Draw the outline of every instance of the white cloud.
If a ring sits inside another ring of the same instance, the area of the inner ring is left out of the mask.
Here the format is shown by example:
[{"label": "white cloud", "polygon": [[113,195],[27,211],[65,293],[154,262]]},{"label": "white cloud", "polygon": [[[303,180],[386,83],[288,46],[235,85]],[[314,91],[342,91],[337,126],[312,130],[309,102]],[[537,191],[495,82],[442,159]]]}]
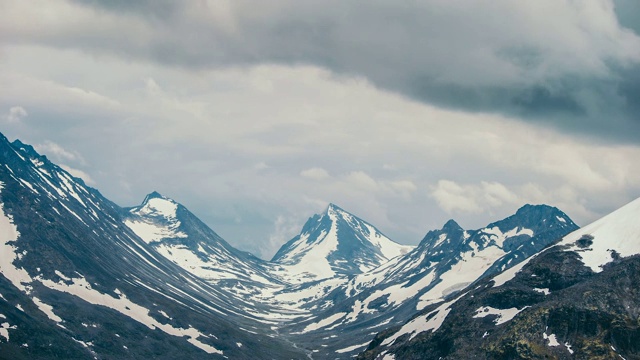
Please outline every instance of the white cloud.
[{"label": "white cloud", "polygon": [[354,171],[349,173],[346,177],[346,181],[361,191],[369,192],[370,193],[376,193],[379,187],[378,182],[371,177],[371,176],[366,173],[362,171]]},{"label": "white cloud", "polygon": [[502,206],[506,204],[520,204],[521,198],[502,184],[497,182],[490,182],[482,181],[478,184],[468,184],[462,185],[450,180],[441,180],[431,189],[431,194],[436,200],[439,206],[448,213],[463,213],[467,212],[472,213],[478,213]]},{"label": "white cloud", "polygon": [[267,163],[263,162],[260,162],[254,165],[254,169],[259,170],[265,170],[270,168],[270,167]]},{"label": "white cloud", "polygon": [[73,176],[82,179],[87,185],[94,186],[96,185],[96,183],[89,174],[81,170],[73,168],[63,164],[59,164],[59,166]]},{"label": "white cloud", "polygon": [[467,188],[460,186],[456,182],[447,180],[440,180],[430,194],[437,200],[439,206],[448,213],[451,213],[456,211],[478,213],[482,211],[482,207],[477,202],[475,194],[476,190],[476,187]]},{"label": "white cloud", "polygon": [[329,173],[324,169],[322,168],[317,167],[313,167],[302,171],[300,173],[301,176],[307,178],[318,181],[326,179],[330,177]]},{"label": "white cloud", "polygon": [[78,152],[73,151],[69,151],[64,148],[60,145],[54,142],[48,140],[42,143],[34,145],[34,148],[38,153],[49,156],[53,156],[57,161],[68,161],[77,162],[82,164],[86,163],[84,159]]},{"label": "white cloud", "polygon": [[520,200],[516,194],[515,194],[502,184],[495,182],[481,182],[481,186],[483,194],[484,200],[489,206],[494,207],[500,206],[506,203],[511,204],[518,204]]},{"label": "white cloud", "polygon": [[299,219],[288,216],[278,215],[275,220],[273,226],[273,230],[269,236],[268,245],[262,249],[262,257],[270,259],[274,255],[282,245],[291,239],[300,231],[302,224],[298,223]]},{"label": "white cloud", "polygon": [[6,118],[9,123],[17,123],[22,121],[22,119],[26,118],[28,115],[27,111],[22,107],[20,106],[14,106],[10,108]]}]

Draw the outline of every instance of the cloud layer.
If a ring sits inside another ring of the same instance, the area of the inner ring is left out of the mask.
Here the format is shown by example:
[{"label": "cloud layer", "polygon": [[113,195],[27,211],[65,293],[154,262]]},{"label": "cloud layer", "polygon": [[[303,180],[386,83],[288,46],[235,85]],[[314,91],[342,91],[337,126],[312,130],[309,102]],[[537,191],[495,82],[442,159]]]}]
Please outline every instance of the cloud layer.
[{"label": "cloud layer", "polygon": [[33,43],[69,49],[78,49],[97,56],[112,56],[153,62],[181,68],[206,69],[276,63],[288,65],[307,64],[323,67],[337,73],[365,77],[373,84],[429,103],[456,109],[494,112],[600,138],[637,143],[640,130],[637,99],[640,94],[640,39],[634,30],[639,26],[628,13],[635,8],[632,2],[551,0],[515,3],[509,0],[445,1],[435,0],[403,4],[363,1],[281,1],[258,4],[252,1],[122,2],[88,0],[71,2],[35,0],[5,4],[0,28],[9,43]]},{"label": "cloud layer", "polygon": [[634,2],[588,1],[430,1],[411,3],[282,1],[263,3],[236,1],[154,2],[33,0],[0,2],[0,113],[4,114],[3,133],[31,143],[121,205],[133,205],[154,189],[185,204],[233,244],[267,258],[313,214],[332,202],[367,219],[400,243],[417,243],[425,232],[454,217],[464,226],[477,227],[509,214],[525,203],[546,203],[560,207],[582,225],[640,195],[640,126],[637,100],[640,96],[640,41],[634,19],[623,16]]}]

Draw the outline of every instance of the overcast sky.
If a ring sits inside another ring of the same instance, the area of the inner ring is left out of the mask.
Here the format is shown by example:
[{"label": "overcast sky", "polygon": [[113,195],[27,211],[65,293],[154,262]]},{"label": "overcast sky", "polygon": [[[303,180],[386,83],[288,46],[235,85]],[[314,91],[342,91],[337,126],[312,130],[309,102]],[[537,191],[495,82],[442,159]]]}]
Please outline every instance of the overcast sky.
[{"label": "overcast sky", "polygon": [[636,0],[566,0],[286,1],[196,0],[192,1],[60,0],[0,0],[0,129],[8,138],[25,141],[121,206],[134,206],[154,189],[182,203],[236,247],[269,259],[280,245],[298,233],[307,218],[334,203],[368,221],[399,243],[414,244],[452,217],[471,230],[510,215],[525,203],[544,203],[559,207],[582,226],[640,196],[640,3]]}]

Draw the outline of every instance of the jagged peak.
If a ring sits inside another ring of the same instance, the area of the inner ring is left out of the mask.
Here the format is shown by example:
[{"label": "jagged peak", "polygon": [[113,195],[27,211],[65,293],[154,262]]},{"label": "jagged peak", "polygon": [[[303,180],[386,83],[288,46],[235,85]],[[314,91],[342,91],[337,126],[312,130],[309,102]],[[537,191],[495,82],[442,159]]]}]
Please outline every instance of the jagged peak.
[{"label": "jagged peak", "polygon": [[325,214],[336,213],[349,213],[337,205],[333,203],[329,203],[325,212]]},{"label": "jagged peak", "polygon": [[528,212],[544,210],[550,210],[559,211],[558,209],[549,205],[543,204],[526,204],[522,206],[516,211],[516,214],[526,213]]},{"label": "jagged peak", "polygon": [[140,206],[141,207],[143,207],[153,200],[162,200],[169,203],[177,205],[179,204],[176,201],[171,198],[164,195],[163,195],[157,191],[153,191],[145,196],[145,198]]},{"label": "jagged peak", "polygon": [[443,225],[442,229],[443,231],[458,230],[463,230],[463,229],[455,220],[451,219],[450,219]]},{"label": "jagged peak", "polygon": [[177,202],[170,198],[163,195],[156,191],[154,191],[146,195],[142,203],[138,206],[129,209],[129,212],[136,213],[155,213],[160,214],[165,217],[176,217],[176,211],[179,205]]},{"label": "jagged peak", "polygon": [[145,203],[149,201],[149,200],[157,198],[164,199],[169,199],[167,198],[158,192],[157,191],[153,191],[147,195],[146,196],[144,201],[142,202]]},{"label": "jagged peak", "polygon": [[46,156],[39,154],[32,145],[27,144],[18,139],[17,139],[12,142],[11,141],[11,146],[15,149],[20,151],[22,153],[28,155],[28,157],[33,158],[42,158],[46,159]]},{"label": "jagged peak", "polygon": [[570,217],[557,208],[549,205],[542,204],[538,205],[526,204],[519,208],[516,213],[504,219],[489,224],[486,228],[491,228],[496,226],[503,230],[510,230],[514,223],[518,223],[521,226],[541,226],[546,227],[549,225],[541,225],[547,221],[562,226],[577,227]]},{"label": "jagged peak", "polygon": [[526,216],[532,214],[540,213],[553,214],[562,217],[566,220],[571,220],[565,213],[556,207],[544,204],[525,204],[517,210],[514,216]]}]

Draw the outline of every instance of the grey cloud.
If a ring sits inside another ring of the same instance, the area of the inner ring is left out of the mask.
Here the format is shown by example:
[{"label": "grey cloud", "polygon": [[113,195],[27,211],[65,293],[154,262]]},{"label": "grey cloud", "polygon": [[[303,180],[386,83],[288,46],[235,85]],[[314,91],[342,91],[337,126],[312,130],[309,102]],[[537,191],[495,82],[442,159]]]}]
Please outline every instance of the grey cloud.
[{"label": "grey cloud", "polygon": [[147,16],[153,15],[154,16],[165,19],[178,13],[181,6],[180,6],[179,2],[168,0],[138,0],[134,1],[122,0],[71,0],[74,2],[87,6],[91,6],[103,9],[109,11],[124,13],[132,13]]},{"label": "grey cloud", "polygon": [[[501,113],[612,141],[638,142],[640,130],[635,101],[629,101],[637,92],[639,81],[636,75],[640,59],[640,38],[620,32],[606,5],[596,9],[595,4],[557,2],[539,3],[551,8],[543,12],[535,4],[504,1],[482,1],[463,3],[429,1],[417,4],[395,4],[380,2],[349,2],[285,1],[261,3],[239,1],[191,2],[182,3],[146,1],[142,2],[75,0],[80,4],[118,15],[125,14],[119,29],[109,29],[111,22],[100,23],[93,29],[61,32],[23,40],[57,44],[64,47],[79,47],[91,52],[105,52],[187,68],[252,65],[261,63],[316,64],[340,73],[366,77],[374,84],[425,102],[456,109]],[[631,15],[639,8],[632,0],[617,0],[615,10],[624,27],[635,28],[639,21]],[[601,19],[591,20],[595,10]],[[34,34],[17,34],[27,38]]]}]

